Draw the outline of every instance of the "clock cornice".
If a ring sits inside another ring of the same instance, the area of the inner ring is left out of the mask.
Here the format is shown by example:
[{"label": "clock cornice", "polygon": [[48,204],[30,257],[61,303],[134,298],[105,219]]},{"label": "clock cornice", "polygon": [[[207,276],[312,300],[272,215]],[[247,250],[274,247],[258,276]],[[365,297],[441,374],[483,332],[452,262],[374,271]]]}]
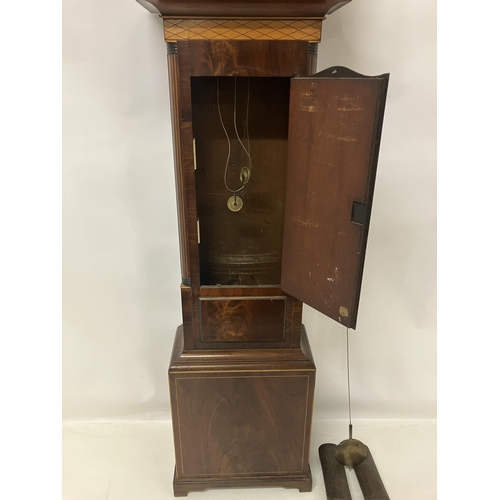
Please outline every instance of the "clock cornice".
[{"label": "clock cornice", "polygon": [[350,2],[350,0],[312,0],[302,1],[252,0],[227,1],[223,0],[186,0],[182,1],[164,0],[136,0],[150,12],[169,17],[187,16],[192,17],[226,17],[235,18],[250,17],[292,18],[313,18],[324,17]]}]

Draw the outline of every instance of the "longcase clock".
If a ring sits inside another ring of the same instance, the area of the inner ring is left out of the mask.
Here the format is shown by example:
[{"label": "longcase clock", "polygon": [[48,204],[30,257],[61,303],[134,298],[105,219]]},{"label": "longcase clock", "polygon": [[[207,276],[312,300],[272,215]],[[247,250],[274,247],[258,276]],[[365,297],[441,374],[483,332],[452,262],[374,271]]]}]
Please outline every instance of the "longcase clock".
[{"label": "longcase clock", "polygon": [[348,2],[335,0],[299,2],[253,1],[226,2],[151,0],[140,3],[163,17],[169,75],[182,276],[181,293],[183,324],[177,329],[169,370],[169,378],[175,450],[174,495],[179,496],[213,487],[283,486],[308,491],[312,489],[309,455],[315,376],[315,367],[302,319],[303,302],[350,328],[355,328],[388,76],[367,77],[338,66],[316,73],[317,50],[324,16]]}]

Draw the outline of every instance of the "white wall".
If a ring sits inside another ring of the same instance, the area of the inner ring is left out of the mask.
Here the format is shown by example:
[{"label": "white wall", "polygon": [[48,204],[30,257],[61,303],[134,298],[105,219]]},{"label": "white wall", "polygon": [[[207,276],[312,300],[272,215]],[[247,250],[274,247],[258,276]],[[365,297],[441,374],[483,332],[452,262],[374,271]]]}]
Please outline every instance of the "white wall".
[{"label": "white wall", "polygon": [[[69,0],[64,3],[63,60],[64,108],[63,239],[64,243],[63,362],[63,406],[65,419],[126,418],[169,418],[167,368],[175,329],[181,320],[179,288],[180,275],[165,46],[162,36],[161,20],[132,1]],[[341,64],[365,74],[391,73],[357,331],[351,333],[353,412],[357,418],[435,418],[435,342],[436,200],[436,42],[435,1],[412,0],[355,0],[325,20],[318,69]],[[318,368],[315,418],[345,418],[345,329],[306,306],[304,316]]]}]

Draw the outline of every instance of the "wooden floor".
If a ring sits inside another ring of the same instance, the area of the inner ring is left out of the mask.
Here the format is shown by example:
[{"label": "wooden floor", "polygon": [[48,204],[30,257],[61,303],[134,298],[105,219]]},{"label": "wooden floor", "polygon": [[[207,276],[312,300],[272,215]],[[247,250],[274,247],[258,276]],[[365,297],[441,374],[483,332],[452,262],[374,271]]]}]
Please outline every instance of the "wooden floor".
[{"label": "wooden floor", "polygon": [[[114,422],[68,422],[63,425],[63,500],[164,500],[173,498],[172,481],[174,466],[171,425],[170,421]],[[364,441],[370,448],[391,500],[436,500],[436,422],[432,420],[366,420],[355,422],[355,437]],[[325,500],[325,493],[317,450],[320,444],[327,442],[337,443],[346,437],[347,425],[343,420],[313,421],[311,464],[313,479],[313,492],[306,493],[280,488],[210,490],[200,493],[190,493],[188,498],[203,500],[272,500],[276,499]],[[351,491],[353,500],[364,499],[352,473]]]}]

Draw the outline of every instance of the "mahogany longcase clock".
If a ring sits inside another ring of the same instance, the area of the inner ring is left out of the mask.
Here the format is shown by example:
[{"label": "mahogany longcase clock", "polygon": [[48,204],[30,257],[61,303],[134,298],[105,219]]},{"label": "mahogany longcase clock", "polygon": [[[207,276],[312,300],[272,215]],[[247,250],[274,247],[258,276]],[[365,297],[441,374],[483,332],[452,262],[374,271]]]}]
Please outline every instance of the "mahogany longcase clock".
[{"label": "mahogany longcase clock", "polygon": [[303,301],[349,328],[355,327],[388,76],[367,77],[338,66],[316,73],[317,50],[324,16],[348,2],[338,0],[209,2],[205,0],[140,0],[145,7],[163,16],[169,74],[178,210],[182,279],[181,292],[183,323],[177,330],[169,370],[169,378],[175,449],[174,494],[178,496],[212,487],[285,486],[309,492],[312,488],[309,454],[315,375],[315,366],[302,321]]}]

